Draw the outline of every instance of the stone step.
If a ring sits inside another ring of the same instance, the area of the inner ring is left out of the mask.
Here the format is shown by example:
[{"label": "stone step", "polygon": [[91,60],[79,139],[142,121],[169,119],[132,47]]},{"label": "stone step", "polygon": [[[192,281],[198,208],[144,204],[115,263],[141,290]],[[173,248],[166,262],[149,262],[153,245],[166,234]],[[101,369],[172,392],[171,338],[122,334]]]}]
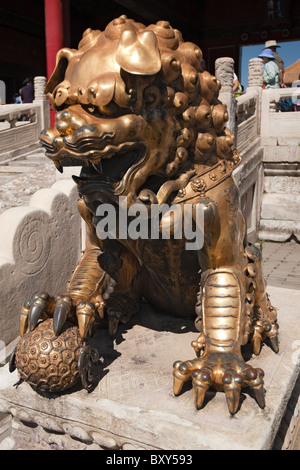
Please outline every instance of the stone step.
[{"label": "stone step", "polygon": [[39,160],[35,159],[37,160],[18,160],[10,162],[8,166],[13,167],[24,167],[24,171],[26,171],[26,168],[30,167],[34,167],[37,165],[42,165],[46,163],[45,161]]},{"label": "stone step", "polygon": [[28,171],[28,166],[25,167],[20,165],[21,166],[8,165],[6,166],[0,166],[0,174],[16,174],[23,173],[27,171]]},{"label": "stone step", "polygon": [[12,175],[6,174],[0,174],[0,186],[10,182],[14,181],[15,177],[16,179],[16,174],[10,174]]},{"label": "stone step", "polygon": [[50,160],[46,157],[44,152],[40,152],[38,153],[30,154],[26,156],[26,160],[29,161],[34,161],[39,160],[44,161],[48,161]]},{"label": "stone step", "polygon": [[55,181],[57,172],[55,167],[45,155],[44,149],[37,148],[29,153],[7,160],[2,164],[0,164],[0,213],[11,207],[23,205],[28,205],[32,194],[42,188],[50,187]]},{"label": "stone step", "polygon": [[0,169],[2,168],[6,168],[9,166],[18,166],[23,167],[26,172],[26,167],[49,163],[50,160],[45,156],[45,152],[41,149],[39,149],[30,154],[25,155],[9,160],[8,160],[1,164],[1,161],[0,164]]}]

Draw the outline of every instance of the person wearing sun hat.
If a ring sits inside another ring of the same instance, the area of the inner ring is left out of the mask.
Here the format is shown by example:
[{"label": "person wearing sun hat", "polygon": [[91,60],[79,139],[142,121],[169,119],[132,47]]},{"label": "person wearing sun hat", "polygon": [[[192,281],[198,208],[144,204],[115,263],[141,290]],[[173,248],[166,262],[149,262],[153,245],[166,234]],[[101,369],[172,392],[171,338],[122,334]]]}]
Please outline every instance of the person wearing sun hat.
[{"label": "person wearing sun hat", "polygon": [[277,44],[276,40],[269,40],[265,42],[265,48],[268,48],[272,50],[274,55],[276,64],[278,65],[279,71],[279,77],[280,87],[285,88],[286,86],[284,83],[284,62],[280,55],[278,54],[277,49],[282,47],[278,44]]},{"label": "person wearing sun hat", "polygon": [[275,61],[275,58],[273,52],[270,48],[265,48],[258,57],[262,58],[264,63],[264,67],[263,78],[264,88],[280,88],[279,79],[279,69]]}]

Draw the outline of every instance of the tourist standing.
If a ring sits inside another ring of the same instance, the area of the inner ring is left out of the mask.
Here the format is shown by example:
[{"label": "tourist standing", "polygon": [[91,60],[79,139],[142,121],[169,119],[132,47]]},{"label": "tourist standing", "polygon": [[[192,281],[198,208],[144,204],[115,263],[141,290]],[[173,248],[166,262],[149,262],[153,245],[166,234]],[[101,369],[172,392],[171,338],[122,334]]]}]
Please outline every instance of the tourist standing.
[{"label": "tourist standing", "polygon": [[265,48],[267,48],[271,49],[275,58],[275,61],[278,66],[279,70],[279,79],[280,87],[285,88],[286,88],[286,86],[284,82],[284,62],[282,58],[280,56],[277,51],[277,49],[281,47],[281,46],[277,44],[276,40],[270,40],[265,42]]},{"label": "tourist standing", "polygon": [[264,63],[263,82],[263,87],[267,89],[268,88],[280,88],[279,79],[279,69],[277,64],[276,64],[274,55],[272,50],[267,48],[263,50],[261,54],[258,57],[262,58]]},{"label": "tourist standing", "polygon": [[233,92],[236,98],[240,96],[243,92],[243,89],[236,74],[234,72],[233,88]]},{"label": "tourist standing", "polygon": [[32,79],[28,78],[24,80],[24,81],[22,84],[21,93],[21,97],[22,103],[32,103],[34,99],[34,88]]}]

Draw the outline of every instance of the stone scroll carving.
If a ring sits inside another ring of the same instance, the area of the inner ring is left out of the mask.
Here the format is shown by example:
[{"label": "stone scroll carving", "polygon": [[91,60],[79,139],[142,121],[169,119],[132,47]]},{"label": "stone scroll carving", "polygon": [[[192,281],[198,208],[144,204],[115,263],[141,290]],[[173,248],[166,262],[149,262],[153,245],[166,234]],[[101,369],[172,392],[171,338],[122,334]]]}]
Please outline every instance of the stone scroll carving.
[{"label": "stone scroll carving", "polygon": [[[1,299],[0,322],[1,339],[6,344],[15,339],[18,334],[18,327],[19,309],[27,294],[37,287],[41,289],[46,285],[51,285],[54,291],[60,290],[67,282],[70,271],[78,259],[80,252],[80,229],[74,231],[74,222],[77,226],[79,217],[76,206],[77,198],[75,184],[70,180],[59,180],[50,188],[38,190],[32,197],[29,206],[14,207],[7,210],[0,215],[0,281]],[[61,242],[62,238],[68,249],[61,253]],[[56,274],[50,276],[50,272]]]}]

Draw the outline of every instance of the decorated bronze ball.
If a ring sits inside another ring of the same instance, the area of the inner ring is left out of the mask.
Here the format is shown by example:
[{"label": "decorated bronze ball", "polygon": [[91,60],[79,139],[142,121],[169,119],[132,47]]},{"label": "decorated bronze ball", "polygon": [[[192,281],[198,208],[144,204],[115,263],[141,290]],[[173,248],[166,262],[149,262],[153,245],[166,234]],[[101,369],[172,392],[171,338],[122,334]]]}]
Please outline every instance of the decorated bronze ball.
[{"label": "decorated bronze ball", "polygon": [[16,349],[15,360],[15,364],[21,378],[38,391],[55,393],[62,392],[70,388],[79,381],[78,360],[81,348],[83,344],[79,334],[79,330],[76,326],[66,323],[60,335],[56,336],[53,330],[53,319],[40,322],[34,330],[25,334],[20,340]]}]

